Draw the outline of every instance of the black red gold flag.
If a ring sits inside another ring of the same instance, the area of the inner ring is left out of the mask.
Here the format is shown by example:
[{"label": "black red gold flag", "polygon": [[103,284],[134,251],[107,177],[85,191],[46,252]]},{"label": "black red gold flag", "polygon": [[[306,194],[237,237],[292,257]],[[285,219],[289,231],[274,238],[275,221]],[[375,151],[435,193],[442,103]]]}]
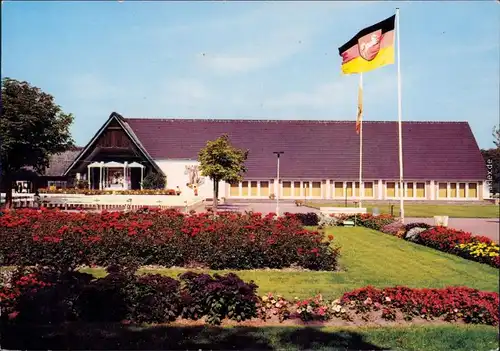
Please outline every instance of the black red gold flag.
[{"label": "black red gold flag", "polygon": [[342,58],[342,72],[345,74],[351,74],[367,72],[385,65],[394,64],[394,47],[395,25],[395,15],[362,30],[358,33],[350,40],[339,48],[339,53]]}]

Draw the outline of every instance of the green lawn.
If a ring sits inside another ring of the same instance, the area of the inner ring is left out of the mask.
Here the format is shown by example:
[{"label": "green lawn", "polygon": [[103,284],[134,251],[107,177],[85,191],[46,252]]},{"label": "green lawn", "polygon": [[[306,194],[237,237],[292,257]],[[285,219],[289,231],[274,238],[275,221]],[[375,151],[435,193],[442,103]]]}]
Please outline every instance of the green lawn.
[{"label": "green lawn", "polygon": [[[445,215],[454,218],[498,218],[499,210],[499,206],[492,204],[421,204],[412,204],[406,201],[404,207],[406,217],[421,217],[423,218],[432,217],[436,215]],[[379,209],[379,213],[387,214],[391,213],[391,204],[380,204],[367,202],[363,203],[363,207],[366,207],[368,212],[372,214],[372,209],[375,207]],[[321,203],[307,203],[308,207],[316,208],[325,207],[345,207],[345,202],[323,202]],[[394,202],[392,205],[394,205],[393,212],[395,216],[399,215],[399,202]],[[348,207],[353,207],[355,206],[351,200],[347,202]]]},{"label": "green lawn", "polygon": [[[337,298],[344,292],[368,285],[383,287],[401,285],[419,288],[430,287],[437,288],[453,285],[465,286],[490,291],[499,291],[499,271],[495,268],[402,240],[380,232],[360,227],[349,228],[341,227],[334,227],[326,230],[326,235],[333,234],[335,244],[341,246],[340,272],[335,272],[252,270],[235,272],[244,280],[254,280],[259,287],[259,294],[274,292],[289,298],[297,297],[304,298],[320,293],[329,298]],[[187,270],[181,269],[160,269],[154,271],[174,277]],[[99,276],[106,275],[102,268],[84,270]],[[223,274],[229,271],[216,271]]]},{"label": "green lawn", "polygon": [[11,327],[2,328],[3,346],[9,349],[103,349],[184,349],[198,350],[204,349],[285,350],[404,350],[408,351],[467,350],[492,350],[498,347],[498,328],[487,326],[446,325],[391,327],[346,327],[342,328],[326,327],[228,327],[224,328],[206,327],[147,326],[143,327],[128,327],[117,324],[94,325],[90,324],[68,324],[61,326],[35,327],[28,326],[19,328]]}]

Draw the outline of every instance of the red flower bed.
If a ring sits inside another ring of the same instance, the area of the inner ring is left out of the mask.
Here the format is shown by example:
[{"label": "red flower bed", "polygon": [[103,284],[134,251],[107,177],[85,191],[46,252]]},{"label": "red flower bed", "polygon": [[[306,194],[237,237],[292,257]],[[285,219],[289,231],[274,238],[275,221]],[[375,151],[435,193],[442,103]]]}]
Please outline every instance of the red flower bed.
[{"label": "red flower bed", "polygon": [[51,210],[21,210],[0,212],[0,264],[5,265],[43,265],[73,269],[81,265],[92,265],[107,266],[111,264],[132,265],[190,266],[195,265],[218,269],[278,268],[296,266],[316,270],[335,270],[338,252],[319,232],[304,230],[299,221],[293,218],[274,218],[273,213],[263,217],[260,213],[247,214],[225,213],[215,216],[209,214],[187,215],[171,210],[163,211],[113,212],[91,213],[87,212],[69,213]]},{"label": "red flower bed", "polygon": [[378,289],[368,286],[351,292],[345,293],[341,299],[342,303],[349,305],[358,312],[365,313],[373,310],[383,309],[383,315],[390,317],[395,316],[395,310],[401,311],[408,320],[418,316],[429,319],[441,317],[448,321],[452,321],[461,319],[468,323],[498,325],[499,319],[499,294],[494,292],[485,292],[466,287],[450,287],[442,289],[416,289],[401,287]]},{"label": "red flower bed", "polygon": [[452,251],[457,245],[475,242],[491,243],[492,242],[489,238],[481,236],[473,236],[471,233],[440,226],[429,229],[419,234],[419,242],[427,246],[435,248],[442,251]]}]

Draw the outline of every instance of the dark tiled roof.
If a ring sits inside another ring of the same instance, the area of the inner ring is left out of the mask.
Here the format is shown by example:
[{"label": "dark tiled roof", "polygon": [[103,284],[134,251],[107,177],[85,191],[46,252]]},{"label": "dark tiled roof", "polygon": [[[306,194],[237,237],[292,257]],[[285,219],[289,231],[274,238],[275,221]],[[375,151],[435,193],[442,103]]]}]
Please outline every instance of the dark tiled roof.
[{"label": "dark tiled roof", "polygon": [[50,157],[49,166],[45,171],[43,175],[46,176],[62,176],[67,168],[76,158],[83,148],[77,147],[73,149],[63,152],[64,153],[55,154]]},{"label": "dark tiled roof", "polygon": [[[355,121],[314,121],[282,120],[278,121],[250,120],[210,120],[125,118],[125,120],[153,159],[196,159],[198,152],[207,142],[227,132],[234,146],[250,150],[247,162],[247,178],[270,178],[276,175],[276,158],[272,151],[284,151],[280,163],[280,173],[283,178],[336,179],[357,179],[359,175],[359,138],[355,131]],[[486,173],[483,159],[468,122],[403,122],[404,179],[463,180],[485,180]],[[398,146],[398,122],[363,122],[363,148],[364,152],[363,179],[399,179]]]}]

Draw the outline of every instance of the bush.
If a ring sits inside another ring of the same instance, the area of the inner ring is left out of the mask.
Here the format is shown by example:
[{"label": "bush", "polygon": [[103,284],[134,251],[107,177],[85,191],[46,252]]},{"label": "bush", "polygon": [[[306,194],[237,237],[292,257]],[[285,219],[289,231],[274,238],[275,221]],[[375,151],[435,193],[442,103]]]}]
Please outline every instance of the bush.
[{"label": "bush", "polygon": [[389,224],[384,225],[381,229],[382,232],[388,234],[396,236],[400,238],[404,236],[405,232],[405,228],[403,224],[401,222],[397,221]]},{"label": "bush", "polygon": [[294,217],[280,217],[275,219],[273,213],[263,217],[260,213],[241,214],[233,213],[185,215],[177,211],[169,210],[165,211],[155,210],[134,212],[70,213],[54,210],[20,210],[0,213],[0,257],[2,265],[40,265],[56,267],[62,271],[73,270],[81,265],[92,265],[107,266],[116,264],[122,266],[161,265],[166,267],[195,265],[213,269],[279,268],[295,266],[316,270],[335,270],[339,249],[331,246],[320,232],[304,230],[301,223]]},{"label": "bush", "polygon": [[393,223],[395,220],[394,216],[384,214],[377,216],[370,214],[361,214],[357,215],[342,215],[337,218],[341,221],[345,221],[349,220],[354,222],[358,226],[364,226],[364,227],[380,231],[383,226]]},{"label": "bush", "polygon": [[[258,298],[255,294],[257,287],[253,282],[246,283],[232,273],[225,276],[200,274],[189,272],[182,274],[178,280],[158,275],[135,275],[133,271],[112,271],[104,278],[94,279],[88,274],[73,272],[63,274],[47,275],[42,270],[12,280],[13,284],[8,288],[3,287],[0,291],[2,302],[1,308],[2,316],[6,315],[16,323],[57,324],[71,321],[104,322],[164,323],[174,321],[182,314],[185,318],[196,319],[206,317],[208,324],[220,324],[224,318],[242,321],[256,316]],[[9,297],[11,303],[7,305],[2,297]]]},{"label": "bush", "polygon": [[215,274],[213,278],[207,274],[197,274],[190,271],[179,276],[183,284],[181,292],[183,301],[183,317],[197,320],[202,316],[206,316],[209,324],[219,325],[223,319],[228,318],[240,322],[257,316],[257,309],[256,304],[258,300],[256,293],[257,286],[253,282],[247,283],[243,282],[238,276],[232,273],[222,276]]},{"label": "bush", "polygon": [[164,189],[166,185],[165,177],[164,176],[160,174],[155,172],[150,172],[145,178],[144,176],[143,182],[142,184],[144,189]]},{"label": "bush", "polygon": [[296,213],[294,214],[287,212],[283,214],[285,215],[285,216],[290,218],[294,218],[298,220],[305,226],[317,226],[319,223],[319,219],[318,215],[314,212],[304,213]]}]

